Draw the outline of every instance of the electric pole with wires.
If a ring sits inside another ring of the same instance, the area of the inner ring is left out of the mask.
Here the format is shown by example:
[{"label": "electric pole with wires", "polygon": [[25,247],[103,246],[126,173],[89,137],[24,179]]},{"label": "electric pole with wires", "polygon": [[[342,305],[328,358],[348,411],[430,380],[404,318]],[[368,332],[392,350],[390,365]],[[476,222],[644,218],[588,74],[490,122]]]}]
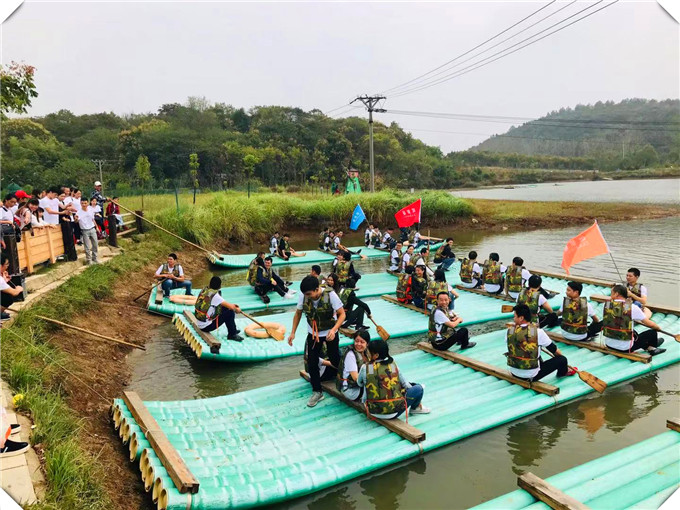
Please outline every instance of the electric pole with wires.
[{"label": "electric pole with wires", "polygon": [[379,101],[387,99],[385,96],[373,96],[363,95],[355,98],[355,99],[349,103],[352,104],[357,101],[362,102],[366,108],[369,114],[369,156],[370,178],[370,191],[375,193],[374,157],[373,134],[373,112],[385,112],[385,109],[375,108]]}]

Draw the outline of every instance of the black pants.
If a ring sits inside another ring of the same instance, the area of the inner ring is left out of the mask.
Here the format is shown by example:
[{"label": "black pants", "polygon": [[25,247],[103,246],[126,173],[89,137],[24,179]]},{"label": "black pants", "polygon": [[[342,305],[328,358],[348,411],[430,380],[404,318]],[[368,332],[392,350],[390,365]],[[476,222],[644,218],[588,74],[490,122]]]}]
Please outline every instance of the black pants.
[{"label": "black pants", "polygon": [[260,296],[264,296],[272,290],[276,291],[279,295],[283,297],[288,291],[282,279],[277,275],[273,273],[273,278],[276,282],[276,285],[271,284],[271,282],[265,283],[257,283],[255,286],[255,293]]},{"label": "black pants", "polygon": [[621,352],[631,352],[635,351],[639,349],[645,350],[649,347],[658,347],[658,335],[657,331],[653,330],[647,330],[641,333],[634,332],[634,340],[630,349],[631,350],[620,350],[609,347],[607,348]]},{"label": "black pants", "polygon": [[0,304],[4,310],[4,308],[6,308],[10,307],[14,302],[15,301],[15,297],[5,292],[0,292]]},{"label": "black pants", "polygon": [[235,323],[235,312],[227,308],[223,308],[219,316],[214,319],[209,325],[201,330],[205,332],[210,332],[216,330],[224,323],[227,327],[229,337],[237,335],[237,329]]},{"label": "black pants", "polygon": [[363,325],[365,313],[364,309],[360,307],[356,307],[351,311],[347,313],[347,317],[346,321],[341,325],[344,327],[348,327],[354,325],[358,327]]},{"label": "black pants", "polygon": [[[341,355],[339,349],[339,341],[337,335],[333,341],[329,341],[324,337],[320,337],[317,343],[312,334],[308,334],[306,340],[307,346],[309,375],[313,391],[322,392],[321,379],[319,372],[319,359],[324,341],[326,343],[327,353],[329,360],[334,367],[338,367],[340,362]],[[334,380],[337,374],[337,369],[330,367],[326,367],[322,380]]]},{"label": "black pants", "polygon": [[[555,371],[557,371],[557,376],[560,377],[566,375],[568,368],[568,362],[566,357],[562,355],[556,355],[550,359],[544,360],[542,359],[540,363],[540,368],[538,374],[530,380],[533,381],[537,381],[541,379]],[[528,379],[518,377],[519,379],[528,380]]]},{"label": "black pants", "polygon": [[556,313],[554,312],[543,315],[539,315],[539,327],[543,329],[544,328],[551,328],[559,324],[559,319]]},{"label": "black pants", "polygon": [[442,351],[447,350],[454,345],[458,344],[462,347],[468,346],[469,340],[469,333],[467,328],[459,328],[454,331],[447,337],[431,342],[432,346],[436,349]]}]

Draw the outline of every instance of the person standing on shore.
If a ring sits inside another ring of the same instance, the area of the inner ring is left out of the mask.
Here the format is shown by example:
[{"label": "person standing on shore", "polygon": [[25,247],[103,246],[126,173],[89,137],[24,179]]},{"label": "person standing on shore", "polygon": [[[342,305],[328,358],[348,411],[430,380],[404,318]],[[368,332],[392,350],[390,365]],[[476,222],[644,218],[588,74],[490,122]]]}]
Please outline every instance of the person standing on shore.
[{"label": "person standing on shore", "polygon": [[81,198],[80,208],[74,216],[77,221],[80,229],[80,236],[85,250],[86,260],[86,264],[98,264],[98,242],[95,219],[95,210],[89,206],[89,202],[87,198]]}]

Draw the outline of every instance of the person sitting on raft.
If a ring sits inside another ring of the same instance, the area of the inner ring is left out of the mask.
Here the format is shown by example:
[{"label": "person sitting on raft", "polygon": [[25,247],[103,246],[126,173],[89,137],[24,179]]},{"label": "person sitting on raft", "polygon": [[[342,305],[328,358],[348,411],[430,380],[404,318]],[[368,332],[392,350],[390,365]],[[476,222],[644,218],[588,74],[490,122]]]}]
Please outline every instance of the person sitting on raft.
[{"label": "person sitting on raft", "polygon": [[451,265],[456,261],[455,253],[453,251],[453,238],[449,237],[438,249],[435,254],[434,259],[434,264],[439,264],[438,268],[447,271],[449,270]]},{"label": "person sitting on raft", "polygon": [[[519,304],[514,307],[514,324],[506,331],[507,353],[507,364],[512,375],[521,379],[533,381],[538,381],[553,372],[557,372],[557,377],[572,376],[578,372],[575,368],[569,368],[567,359],[556,346],[544,331],[532,322],[532,313],[527,305]],[[541,347],[552,353],[553,357],[544,362],[541,358]]]},{"label": "person sitting on raft", "polygon": [[361,253],[362,249],[358,249],[358,250],[354,252],[350,250],[342,244],[342,239],[344,236],[344,232],[340,229],[336,234],[333,243],[333,247],[332,251],[335,251],[336,253],[345,252],[350,254],[357,255]]},{"label": "person sitting on raft", "polygon": [[209,282],[209,286],[202,289],[197,298],[194,311],[198,326],[201,331],[208,332],[217,330],[222,324],[226,325],[228,334],[227,339],[240,342],[244,339],[237,333],[241,332],[236,328],[235,319],[235,314],[242,312],[238,305],[229,303],[222,298],[220,289],[221,287],[221,279],[217,276],[213,276]]},{"label": "person sitting on raft", "polygon": [[291,299],[295,296],[295,291],[289,290],[284,282],[276,273],[272,268],[273,259],[267,256],[264,260],[264,265],[257,268],[257,277],[256,284],[254,289],[256,294],[261,297],[263,302],[267,304],[271,301],[267,294],[273,290],[278,294],[285,299]]},{"label": "person sitting on raft", "polygon": [[351,328],[353,325],[356,330],[365,329],[369,328],[363,324],[365,314],[370,318],[372,317],[370,308],[366,303],[358,298],[355,292],[356,282],[353,278],[349,278],[346,282],[344,287],[341,291],[339,295],[345,310],[346,320],[342,325],[343,328]]},{"label": "person sitting on raft", "polygon": [[427,246],[430,244],[435,244],[431,237],[427,236],[423,236],[420,232],[420,227],[418,223],[414,229],[412,236],[412,243],[417,251],[419,249],[423,246]]},{"label": "person sitting on raft", "polygon": [[264,267],[264,262],[265,252],[259,251],[256,256],[250,263],[248,268],[246,277],[249,284],[254,287],[257,283],[257,279],[258,267]]},{"label": "person sitting on raft", "polygon": [[478,255],[476,251],[470,251],[467,258],[464,258],[461,263],[459,274],[462,286],[470,289],[479,287],[482,283],[481,278],[482,270],[477,261],[477,257]]},{"label": "person sitting on raft", "polygon": [[413,384],[407,381],[390,355],[387,342],[380,340],[372,340],[368,345],[370,360],[360,368],[357,382],[359,386],[364,388],[363,400],[367,411],[373,417],[383,419],[391,419],[396,418],[405,412],[408,405],[408,414],[429,414],[430,410],[422,405],[422,401],[424,390],[421,384]]},{"label": "person sitting on raft", "polygon": [[397,272],[401,266],[402,254],[402,246],[403,246],[401,242],[397,242],[394,248],[391,250],[389,258],[389,264],[388,271]]},{"label": "person sitting on raft", "polygon": [[[542,278],[538,275],[532,275],[528,281],[528,288],[522,289],[517,298],[517,303],[527,305],[538,324],[539,328],[552,327],[558,325],[558,316],[553,310],[545,296],[541,292]],[[542,315],[539,312],[541,308],[547,313]]]},{"label": "person sitting on raft", "polygon": [[270,239],[270,243],[269,247],[270,255],[275,255],[278,251],[280,238],[280,234],[277,230]]},{"label": "person sitting on raft", "polygon": [[336,380],[336,389],[342,393],[346,398],[352,401],[360,401],[363,396],[364,388],[357,384],[360,369],[368,362],[367,351],[367,345],[370,340],[370,336],[366,330],[355,331],[353,345],[347,346],[341,355],[341,359]]},{"label": "person sitting on raft", "polygon": [[325,247],[326,245],[325,241],[327,236],[328,236],[329,231],[329,227],[325,227],[320,233],[319,235],[318,244],[318,249],[324,251],[325,251]]},{"label": "person sitting on raft", "polygon": [[500,294],[503,288],[503,275],[507,270],[506,266],[499,262],[500,259],[498,253],[493,252],[489,255],[489,259],[485,261],[482,267],[482,280],[484,284],[484,290],[490,294]]},{"label": "person sitting on raft", "polygon": [[449,296],[450,300],[449,309],[453,311],[455,299],[459,298],[459,295],[447,281],[446,276],[443,270],[437,269],[434,273],[434,278],[428,282],[426,297],[426,305],[428,310],[431,310],[437,306],[438,296],[441,292],[446,292]]},{"label": "person sitting on raft", "polygon": [[467,349],[475,346],[476,342],[470,342],[468,328],[462,328],[456,329],[464,320],[457,316],[453,312],[449,310],[450,300],[448,292],[442,291],[437,296],[436,307],[432,309],[429,320],[428,333],[428,339],[433,347],[438,350],[447,350],[451,347],[456,344],[460,345],[461,349]]},{"label": "person sitting on raft", "polygon": [[524,266],[524,262],[522,258],[517,256],[513,258],[512,265],[507,270],[505,274],[505,283],[507,294],[515,300],[517,300],[519,294],[526,284],[532,275]]},{"label": "person sitting on raft", "polygon": [[[309,407],[313,407],[324,398],[322,391],[318,363],[322,345],[326,345],[329,359],[332,365],[337,367],[340,361],[339,342],[337,335],[339,329],[346,319],[343,303],[335,292],[330,288],[321,289],[318,279],[312,276],[305,276],[300,285],[300,292],[291,330],[287,343],[292,346],[296,331],[303,313],[306,315],[308,333],[306,339],[310,380],[313,392],[307,404]],[[337,371],[330,366],[324,373],[324,378],[335,378]]]},{"label": "person sitting on raft", "polygon": [[185,289],[185,295],[192,296],[192,286],[191,281],[186,280],[185,277],[182,266],[177,262],[178,258],[175,253],[170,253],[167,258],[167,262],[161,265],[155,273],[154,278],[158,280],[164,280],[161,284],[163,295],[167,299],[170,295],[170,291],[174,289],[183,288]]},{"label": "person sitting on raft", "polygon": [[424,266],[426,275],[429,278],[434,276],[434,272],[429,266],[429,260],[430,250],[428,246],[424,246],[426,247],[421,248],[418,256],[414,265],[415,266]]},{"label": "person sitting on raft", "polygon": [[316,264],[311,266],[310,275],[316,277],[321,280],[321,269],[320,265],[316,265]]},{"label": "person sitting on raft", "polygon": [[373,224],[369,224],[369,225],[366,229],[364,235],[364,243],[366,247],[370,246],[371,242],[371,238],[374,228],[375,228]]},{"label": "person sitting on raft", "polygon": [[[595,313],[593,308],[586,298],[581,296],[583,286],[581,283],[571,281],[567,283],[566,296],[563,301],[560,323],[563,337],[568,340],[577,341],[590,340],[597,335],[602,328],[602,324]],[[592,317],[592,322],[588,326],[588,317]]]},{"label": "person sitting on raft", "polygon": [[278,256],[285,260],[289,260],[291,256],[299,256],[295,250],[291,247],[289,242],[290,236],[286,233],[280,241],[278,245],[277,252]]},{"label": "person sitting on raft", "polygon": [[645,314],[646,318],[650,318],[652,314],[651,310],[647,306],[648,292],[646,286],[638,282],[641,273],[639,269],[633,267],[628,269],[626,276],[626,286],[628,293],[628,297],[633,300],[633,303],[642,309]]},{"label": "person sitting on raft", "polygon": [[393,231],[393,227],[388,227],[386,231],[381,240],[380,249],[392,249],[397,243],[392,236]]},{"label": "person sitting on raft", "polygon": [[344,285],[349,278],[353,278],[356,281],[360,279],[361,275],[357,273],[351,261],[351,254],[346,251],[340,251],[333,262],[333,270],[336,275],[337,273],[339,284]]},{"label": "person sitting on raft", "polygon": [[409,245],[404,253],[403,253],[399,271],[403,272],[407,266],[414,266],[415,264],[414,249],[414,245]]},{"label": "person sitting on raft", "polygon": [[372,246],[377,249],[380,245],[382,234],[379,228],[376,226],[373,230],[370,241],[370,246]]},{"label": "person sitting on raft", "polygon": [[424,266],[416,266],[412,277],[411,286],[413,302],[414,306],[424,309],[426,308],[425,301],[428,284]]},{"label": "person sitting on raft", "polygon": [[398,302],[406,304],[412,303],[412,275],[414,271],[414,267],[410,266],[406,268],[404,273],[398,275],[398,280],[396,290],[396,294]]},{"label": "person sitting on raft", "polygon": [[[659,348],[665,339],[658,337],[659,325],[647,318],[641,308],[628,298],[628,291],[625,286],[616,284],[611,291],[611,300],[605,302],[603,316],[602,331],[607,347],[613,350],[621,352],[632,352],[640,349],[645,350],[652,356],[664,353],[666,349]],[[634,331],[633,322],[638,322],[650,329],[640,333]]]}]

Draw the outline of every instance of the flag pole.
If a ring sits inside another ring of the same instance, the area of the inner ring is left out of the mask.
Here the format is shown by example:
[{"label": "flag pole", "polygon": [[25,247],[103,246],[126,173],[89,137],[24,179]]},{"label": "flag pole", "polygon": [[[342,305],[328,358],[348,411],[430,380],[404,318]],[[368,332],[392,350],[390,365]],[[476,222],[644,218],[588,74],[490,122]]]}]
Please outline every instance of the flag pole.
[{"label": "flag pole", "polygon": [[[622,276],[617,265],[609,247],[605,239],[605,243],[607,244],[607,250],[609,254],[617,273],[622,283],[625,283],[625,279]],[[602,233],[598,223],[597,224],[597,220],[594,221],[597,225],[598,230],[600,231],[600,235],[602,236],[602,240],[604,237]]]}]

